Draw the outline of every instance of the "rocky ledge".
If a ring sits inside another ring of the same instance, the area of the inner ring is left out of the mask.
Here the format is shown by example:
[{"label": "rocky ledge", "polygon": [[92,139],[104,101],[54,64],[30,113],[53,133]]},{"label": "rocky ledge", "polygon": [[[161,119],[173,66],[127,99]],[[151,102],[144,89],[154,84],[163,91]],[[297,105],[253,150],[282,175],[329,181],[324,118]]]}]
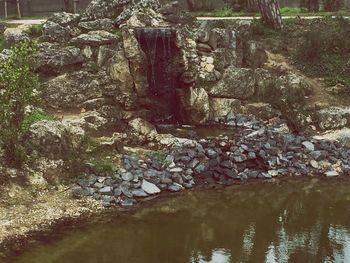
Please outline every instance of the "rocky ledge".
[{"label": "rocky ledge", "polygon": [[319,140],[307,136],[291,134],[284,123],[264,123],[251,116],[233,115],[224,119],[216,119],[214,124],[236,130],[233,136],[222,136],[200,139],[193,133],[191,138],[171,138],[168,146],[159,151],[153,152],[142,158],[137,156],[123,155],[122,160],[122,165],[111,174],[101,173],[91,164],[87,164],[86,172],[77,182],[73,189],[73,196],[82,197],[88,196],[101,201],[106,208],[112,205],[132,206],[140,199],[155,195],[165,191],[176,192],[202,185],[230,185],[241,181],[253,179],[269,180],[280,177],[295,177],[310,176],[335,177],[348,174],[350,169],[349,162],[350,150],[343,147],[337,141]]}]

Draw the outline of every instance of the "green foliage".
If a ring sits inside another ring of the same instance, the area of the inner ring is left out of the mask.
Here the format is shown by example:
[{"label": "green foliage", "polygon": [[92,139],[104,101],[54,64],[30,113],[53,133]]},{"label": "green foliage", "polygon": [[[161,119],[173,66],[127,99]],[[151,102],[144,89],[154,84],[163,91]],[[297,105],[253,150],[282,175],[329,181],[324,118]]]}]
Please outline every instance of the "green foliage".
[{"label": "green foliage", "polygon": [[31,25],[26,31],[27,34],[32,38],[38,38],[42,36],[43,32],[43,25],[41,24],[37,25]]},{"label": "green foliage", "polygon": [[32,64],[30,60],[30,56],[35,51],[27,42],[18,47],[14,47],[12,50],[12,54],[7,62],[0,64],[0,121],[0,142],[5,154],[5,157],[9,165],[14,166],[19,166],[23,163],[25,154],[23,148],[20,144],[21,137],[27,132],[28,126],[23,124],[26,116],[26,107],[38,103],[38,96],[36,95],[36,91],[39,86],[38,77],[33,73]]},{"label": "green foliage", "polygon": [[326,19],[325,22],[319,23],[314,23],[308,31],[304,33],[295,54],[295,58],[303,67],[309,75],[317,77],[324,77],[328,85],[344,84],[350,88],[350,21],[342,18],[337,19]]},{"label": "green foliage", "polygon": [[28,130],[32,125],[40,121],[46,120],[51,121],[57,120],[52,116],[50,115],[46,112],[40,109],[36,109],[31,112],[32,113],[26,114],[26,115],[23,121],[23,122],[22,126],[24,130]]}]

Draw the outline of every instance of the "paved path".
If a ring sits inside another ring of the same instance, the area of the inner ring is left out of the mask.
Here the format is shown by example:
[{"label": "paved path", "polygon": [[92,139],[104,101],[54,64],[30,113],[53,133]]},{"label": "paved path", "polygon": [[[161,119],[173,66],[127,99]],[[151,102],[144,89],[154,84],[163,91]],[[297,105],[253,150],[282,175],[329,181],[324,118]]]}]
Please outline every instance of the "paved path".
[{"label": "paved path", "polygon": [[[257,19],[261,18],[259,16],[253,17],[249,17],[242,16],[238,17],[197,17],[197,20],[236,20],[249,20]],[[305,19],[309,20],[316,19],[324,18],[324,16],[283,16],[283,19],[293,19],[298,18]],[[343,17],[343,18],[350,19],[350,16],[345,16],[347,17]],[[332,16],[332,18],[336,18],[336,16]]]},{"label": "paved path", "polygon": [[37,25],[41,24],[47,20],[45,19],[25,19],[21,20],[5,20],[4,22],[8,24],[13,24],[30,25]]}]

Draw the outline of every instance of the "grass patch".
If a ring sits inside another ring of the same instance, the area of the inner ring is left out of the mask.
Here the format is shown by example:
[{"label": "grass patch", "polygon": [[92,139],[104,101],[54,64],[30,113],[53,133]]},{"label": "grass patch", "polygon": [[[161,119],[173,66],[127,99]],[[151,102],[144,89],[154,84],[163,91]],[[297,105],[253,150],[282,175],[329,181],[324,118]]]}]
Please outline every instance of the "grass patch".
[{"label": "grass patch", "polygon": [[201,17],[237,17],[246,15],[248,15],[242,12],[237,12],[230,8],[224,8],[222,9],[216,10],[209,12],[196,12],[192,13],[196,16]]},{"label": "grass patch", "polygon": [[328,19],[322,22],[324,23],[313,24],[309,30],[302,35],[300,43],[297,47],[294,58],[298,65],[300,65],[308,75],[315,77],[323,77],[325,80],[327,85],[333,86],[339,84],[345,85],[350,91],[350,21],[340,18],[338,19]]}]

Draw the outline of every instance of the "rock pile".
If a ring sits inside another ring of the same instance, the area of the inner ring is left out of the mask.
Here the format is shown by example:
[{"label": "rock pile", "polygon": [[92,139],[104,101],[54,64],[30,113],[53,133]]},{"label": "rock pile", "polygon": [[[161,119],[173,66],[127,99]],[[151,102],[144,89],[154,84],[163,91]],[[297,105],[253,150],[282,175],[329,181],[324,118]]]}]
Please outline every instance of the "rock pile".
[{"label": "rock pile", "polygon": [[350,167],[349,163],[350,151],[341,147],[337,142],[318,140],[299,135],[294,135],[286,131],[284,124],[276,124],[268,126],[259,121],[254,117],[238,115],[233,115],[225,120],[225,124],[237,130],[237,135],[231,137],[225,136],[202,139],[177,139],[171,146],[162,151],[151,154],[145,160],[134,156],[124,156],[122,161],[123,167],[116,170],[114,174],[107,176],[98,173],[90,164],[89,169],[83,179],[79,180],[73,190],[75,196],[89,196],[102,201],[105,206],[109,206],[114,203],[124,206],[131,206],[139,199],[165,191],[176,192],[205,184],[222,184],[227,185],[234,184],[236,180],[261,179],[268,179],[285,176],[317,176],[334,177],[349,173]]}]

